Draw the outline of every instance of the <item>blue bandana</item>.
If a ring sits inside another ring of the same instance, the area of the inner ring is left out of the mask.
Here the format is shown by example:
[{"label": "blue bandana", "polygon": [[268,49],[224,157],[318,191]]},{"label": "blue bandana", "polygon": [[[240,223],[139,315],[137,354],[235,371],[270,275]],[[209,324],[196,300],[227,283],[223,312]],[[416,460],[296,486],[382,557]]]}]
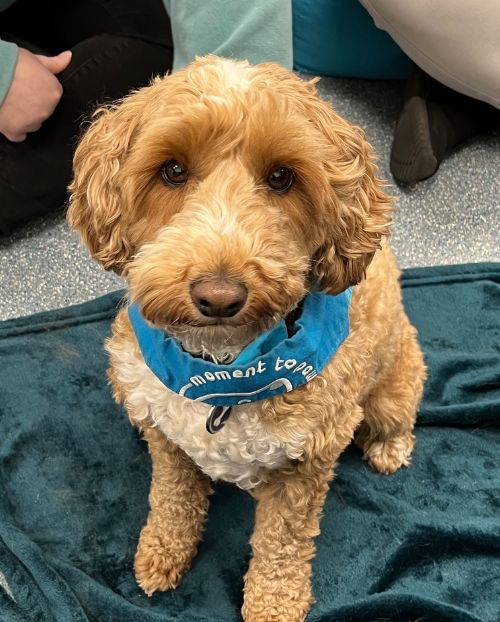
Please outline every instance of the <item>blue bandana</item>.
[{"label": "blue bandana", "polygon": [[300,315],[294,324],[289,337],[284,320],[258,337],[245,348],[231,364],[218,364],[193,356],[182,349],[178,341],[144,320],[136,303],[128,307],[129,317],[146,364],[162,383],[173,391],[187,398],[213,405],[207,423],[207,431],[214,432],[221,428],[229,416],[232,406],[261,400],[290,391],[316,377],[323,369],[349,334],[349,322],[348,313],[351,293],[350,289],[334,297],[317,291],[310,293],[304,299]]}]

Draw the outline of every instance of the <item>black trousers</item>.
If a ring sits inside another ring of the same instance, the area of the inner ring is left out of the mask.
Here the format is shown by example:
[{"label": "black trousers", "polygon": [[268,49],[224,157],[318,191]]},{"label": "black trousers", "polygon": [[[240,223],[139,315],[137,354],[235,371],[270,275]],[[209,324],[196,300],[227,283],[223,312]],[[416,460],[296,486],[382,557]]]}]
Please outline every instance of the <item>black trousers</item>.
[{"label": "black trousers", "polygon": [[162,0],[19,0],[0,15],[0,38],[14,42],[35,53],[56,54],[70,48],[73,53],[70,65],[58,77],[63,87],[63,95],[53,115],[44,122],[40,130],[31,134],[21,143],[12,143],[0,135],[0,234],[5,235],[35,217],[63,206],[67,198],[67,186],[71,178],[72,157],[82,122],[98,104],[123,97],[131,90],[148,84],[152,76],[164,73],[172,67],[173,48],[170,23]]}]

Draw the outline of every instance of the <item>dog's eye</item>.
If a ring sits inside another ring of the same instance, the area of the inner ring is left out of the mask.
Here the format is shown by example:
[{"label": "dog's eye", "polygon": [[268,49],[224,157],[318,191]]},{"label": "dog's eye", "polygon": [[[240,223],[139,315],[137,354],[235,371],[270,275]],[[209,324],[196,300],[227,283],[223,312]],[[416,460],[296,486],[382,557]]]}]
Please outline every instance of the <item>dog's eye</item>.
[{"label": "dog's eye", "polygon": [[165,184],[175,187],[182,186],[187,182],[188,176],[187,169],[175,159],[171,159],[162,166],[160,173],[161,177]]},{"label": "dog's eye", "polygon": [[268,176],[267,181],[268,186],[275,192],[280,193],[284,193],[288,191],[292,185],[294,180],[294,176],[292,171],[288,168],[284,167],[278,167],[271,172]]}]

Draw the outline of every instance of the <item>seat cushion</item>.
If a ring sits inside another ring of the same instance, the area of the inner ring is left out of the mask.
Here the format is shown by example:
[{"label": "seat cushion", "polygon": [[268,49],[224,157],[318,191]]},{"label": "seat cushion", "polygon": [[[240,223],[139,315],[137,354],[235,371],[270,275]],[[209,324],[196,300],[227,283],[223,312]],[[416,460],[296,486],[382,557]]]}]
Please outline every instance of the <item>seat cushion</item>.
[{"label": "seat cushion", "polygon": [[409,72],[411,62],[389,35],[376,27],[370,15],[357,0],[293,0],[293,28],[294,68],[300,72],[320,75],[386,79],[405,79]]}]

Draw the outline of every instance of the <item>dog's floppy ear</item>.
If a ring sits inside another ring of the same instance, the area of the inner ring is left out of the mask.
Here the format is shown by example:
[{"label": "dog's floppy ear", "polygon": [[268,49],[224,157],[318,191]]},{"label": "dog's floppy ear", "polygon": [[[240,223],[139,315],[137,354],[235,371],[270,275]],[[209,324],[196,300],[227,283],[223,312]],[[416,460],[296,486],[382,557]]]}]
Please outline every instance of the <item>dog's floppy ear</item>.
[{"label": "dog's floppy ear", "polygon": [[121,274],[133,250],[132,245],[128,239],[124,219],[126,208],[120,181],[120,173],[124,158],[132,141],[134,133],[139,123],[143,106],[143,99],[140,91],[131,95],[120,103],[104,108],[98,109],[94,114],[94,120],[83,136],[75,152],[73,162],[74,178],[69,187],[71,194],[67,216],[68,224],[77,230],[94,258],[103,264],[105,268]]},{"label": "dog's floppy ear", "polygon": [[373,152],[362,129],[351,125],[338,116],[329,105],[314,94],[309,101],[309,112],[311,120],[324,136],[327,142],[323,163],[328,179],[330,189],[326,207],[325,241],[314,257],[314,264],[317,280],[321,288],[328,293],[336,294],[362,280],[376,250],[380,249],[382,237],[388,235],[392,209],[391,200],[382,190],[382,183],[375,177],[376,171]]}]

